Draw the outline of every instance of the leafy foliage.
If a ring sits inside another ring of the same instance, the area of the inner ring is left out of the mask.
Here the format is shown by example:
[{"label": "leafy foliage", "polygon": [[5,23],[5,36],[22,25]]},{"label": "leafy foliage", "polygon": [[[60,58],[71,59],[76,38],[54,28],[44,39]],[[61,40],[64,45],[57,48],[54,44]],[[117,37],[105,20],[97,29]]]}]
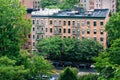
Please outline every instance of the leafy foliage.
[{"label": "leafy foliage", "polygon": [[109,21],[106,26],[106,30],[108,33],[108,43],[111,45],[115,39],[116,39],[120,38],[120,27],[119,29],[120,25],[120,13],[115,13],[117,14],[113,14],[109,20]]},{"label": "leafy foliage", "polygon": [[73,9],[75,4],[79,3],[79,0],[62,0],[60,3],[60,0],[50,0],[52,1],[46,0],[40,0],[40,6],[43,8],[54,8],[67,9]]},{"label": "leafy foliage", "polygon": [[54,6],[58,4],[58,0],[50,0],[52,1],[46,0],[40,0],[40,6],[43,8],[50,6]]},{"label": "leafy foliage", "polygon": [[44,39],[39,42],[38,43],[36,46],[38,50],[38,52],[40,55],[44,55],[49,57],[52,60],[60,60],[65,61],[63,60],[70,61],[81,61],[79,60],[89,61],[93,59],[91,58],[97,56],[99,52],[103,50],[103,48],[98,42],[91,40],[85,39],[82,41],[80,41],[76,39],[65,38],[63,39],[59,37],[54,37],[52,38],[48,38]]},{"label": "leafy foliage", "polygon": [[67,67],[63,72],[62,74],[61,72],[59,79],[57,80],[77,80],[77,76],[72,68]]},{"label": "leafy foliage", "polygon": [[0,80],[9,80],[7,79],[12,80],[25,80],[25,78],[28,74],[29,73],[29,69],[24,69],[26,68],[22,65],[20,66],[16,66],[15,63],[17,61],[13,60],[12,60],[5,56],[6,57],[1,57],[0,60]]},{"label": "leafy foliage", "polygon": [[1,4],[0,9],[0,57],[1,55],[5,56],[3,55],[8,55],[14,57],[12,56],[17,56],[18,52],[19,53],[21,45],[25,42],[26,38],[26,34],[28,34],[29,33],[31,24],[29,20],[24,19],[24,15],[26,14],[25,9],[25,8],[21,6],[19,0],[0,0],[0,6]]},{"label": "leafy foliage", "polygon": [[120,53],[119,55],[120,51],[119,49],[120,49],[119,43],[120,45],[120,39],[116,39],[118,40],[114,40],[113,43],[110,48],[109,48],[105,51],[101,53],[100,53],[99,57],[96,58],[97,63],[95,64],[96,68],[98,71],[99,73],[100,71],[100,75],[99,80],[103,79],[108,80],[109,79],[114,80],[112,79],[116,80],[120,78],[119,70],[120,71],[119,65],[120,65],[119,61],[120,59],[119,57]]},{"label": "leafy foliage", "polygon": [[60,9],[73,9],[75,4],[79,3],[79,0],[62,0],[61,4],[59,6]]},{"label": "leafy foliage", "polygon": [[90,74],[86,75],[80,76],[78,80],[97,80],[98,76],[99,75],[93,74]]}]

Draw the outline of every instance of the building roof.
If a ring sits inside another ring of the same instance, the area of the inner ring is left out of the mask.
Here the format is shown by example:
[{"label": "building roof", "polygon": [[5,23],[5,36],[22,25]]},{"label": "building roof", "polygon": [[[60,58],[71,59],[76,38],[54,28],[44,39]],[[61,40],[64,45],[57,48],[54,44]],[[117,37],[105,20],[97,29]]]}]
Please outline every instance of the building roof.
[{"label": "building roof", "polygon": [[60,10],[62,11],[58,10],[53,10],[43,11],[39,12],[41,11],[37,12],[33,12],[32,15],[33,19],[35,17],[43,17],[56,18],[105,18],[109,13],[109,9],[96,9],[92,11],[84,12],[84,11],[80,9],[80,10],[75,11],[69,10]]}]

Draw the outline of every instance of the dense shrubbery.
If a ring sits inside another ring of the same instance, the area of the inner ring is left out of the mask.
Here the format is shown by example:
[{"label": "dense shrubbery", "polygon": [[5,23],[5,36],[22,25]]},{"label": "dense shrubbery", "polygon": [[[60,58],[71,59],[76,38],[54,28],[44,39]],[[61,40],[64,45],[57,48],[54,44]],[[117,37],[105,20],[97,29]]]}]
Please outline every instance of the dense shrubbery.
[{"label": "dense shrubbery", "polygon": [[98,42],[97,42],[93,40],[87,39],[85,39],[81,41],[77,39],[63,38],[65,39],[63,39],[59,37],[54,37],[52,38],[48,38],[44,39],[39,42],[38,43],[36,47],[37,47],[38,51],[39,54],[42,55],[47,55],[49,59],[54,60],[69,61],[92,61],[92,58],[99,55],[97,54],[103,50],[102,44],[101,46]]},{"label": "dense shrubbery", "polygon": [[99,75],[93,74],[87,74],[89,75],[84,75],[79,77],[78,80],[97,80],[98,76]]}]

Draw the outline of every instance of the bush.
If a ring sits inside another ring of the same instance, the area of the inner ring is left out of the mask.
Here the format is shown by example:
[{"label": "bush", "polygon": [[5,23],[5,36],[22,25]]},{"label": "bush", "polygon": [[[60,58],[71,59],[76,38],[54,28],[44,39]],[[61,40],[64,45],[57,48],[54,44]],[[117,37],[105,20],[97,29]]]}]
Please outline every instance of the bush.
[{"label": "bush", "polygon": [[89,75],[84,75],[79,77],[78,80],[97,80],[98,76],[99,75],[91,74],[87,74]]},{"label": "bush", "polygon": [[67,67],[60,75],[59,79],[57,80],[77,80],[77,74],[76,76],[77,70],[72,68]]}]

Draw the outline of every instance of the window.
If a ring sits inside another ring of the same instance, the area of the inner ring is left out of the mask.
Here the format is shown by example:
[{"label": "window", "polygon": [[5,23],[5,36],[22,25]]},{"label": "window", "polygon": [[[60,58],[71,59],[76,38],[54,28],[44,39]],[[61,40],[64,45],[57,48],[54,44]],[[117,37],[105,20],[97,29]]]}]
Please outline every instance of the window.
[{"label": "window", "polygon": [[70,38],[70,36],[67,37]]},{"label": "window", "polygon": [[66,21],[63,21],[63,25],[66,26]]},{"label": "window", "polygon": [[43,31],[43,28],[40,29]]},{"label": "window", "polygon": [[59,33],[61,33],[61,29],[59,29]]},{"label": "window", "polygon": [[39,39],[39,35],[37,35],[37,39]]},{"label": "window", "polygon": [[86,31],[82,30],[82,34],[86,33],[84,32]]},{"label": "window", "polygon": [[72,30],[68,29],[68,33],[71,33],[71,31]]},{"label": "window", "polygon": [[52,20],[50,20],[50,25],[52,25]]},{"label": "window", "polygon": [[33,39],[35,39],[35,35],[33,35]]},{"label": "window", "polygon": [[77,21],[77,27],[80,27],[80,23],[81,22]]},{"label": "window", "polygon": [[35,28],[33,26],[33,31],[35,31]]},{"label": "window", "polygon": [[55,19],[54,21],[54,25],[57,25],[57,21]]},{"label": "window", "polygon": [[103,26],[105,24],[102,22],[100,22],[100,26]]},{"label": "window", "polygon": [[101,36],[103,34],[103,30],[101,28],[100,32]]},{"label": "window", "polygon": [[64,29],[64,33],[66,33],[66,29]]},{"label": "window", "polygon": [[94,30],[94,34],[98,33],[97,32],[95,28]]},{"label": "window", "polygon": [[47,27],[46,29],[46,33],[48,31]]},{"label": "window", "polygon": [[104,40],[104,38],[102,37],[100,37],[100,41],[103,42]]},{"label": "window", "polygon": [[82,26],[85,26],[85,22],[83,20],[82,22]]},{"label": "window", "polygon": [[33,42],[33,46],[35,46],[35,42]]},{"label": "window", "polygon": [[97,26],[96,21],[94,21],[94,26]]},{"label": "window", "polygon": [[72,25],[71,24],[69,20],[68,22],[68,26]]},{"label": "window", "polygon": [[61,25],[61,21],[59,19],[59,25]]},{"label": "window", "polygon": [[90,34],[90,30],[88,28],[87,33],[88,34]]},{"label": "window", "polygon": [[98,39],[95,37],[92,38],[96,41]]},{"label": "window", "polygon": [[52,28],[50,28],[50,33],[52,33]]},{"label": "window", "polygon": [[31,35],[29,33],[28,38],[31,38]]},{"label": "window", "polygon": [[35,20],[32,20],[33,24],[35,24]]},{"label": "window", "polygon": [[75,21],[72,21],[72,26],[75,26]]},{"label": "window", "polygon": [[37,24],[39,24],[39,20],[37,20]]},{"label": "window", "polygon": [[90,21],[87,21],[87,25],[89,28],[90,24]]}]

